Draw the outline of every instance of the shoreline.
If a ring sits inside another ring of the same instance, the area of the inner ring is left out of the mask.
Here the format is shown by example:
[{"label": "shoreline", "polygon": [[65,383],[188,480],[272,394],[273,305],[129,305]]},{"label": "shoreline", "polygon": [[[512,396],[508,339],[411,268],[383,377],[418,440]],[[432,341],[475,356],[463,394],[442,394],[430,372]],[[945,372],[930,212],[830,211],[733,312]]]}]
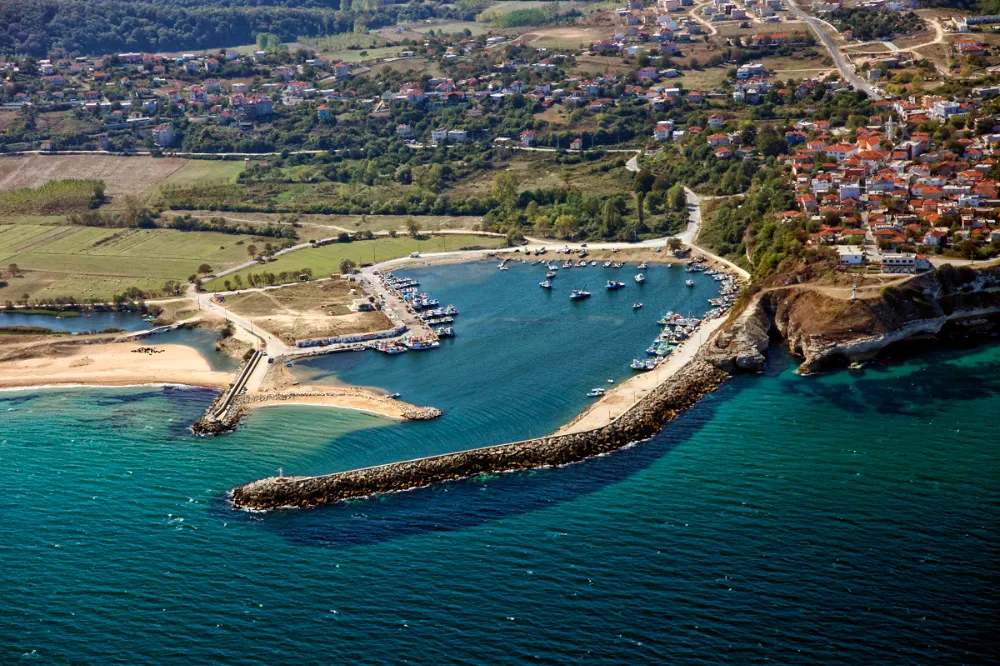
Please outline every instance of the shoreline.
[{"label": "shoreline", "polygon": [[14,386],[0,386],[0,393],[9,392],[20,392],[44,390],[73,389],[132,388],[159,387],[169,387],[190,390],[213,390],[215,387],[187,383],[171,382],[147,382],[143,383],[115,384],[85,383],[47,384]]}]

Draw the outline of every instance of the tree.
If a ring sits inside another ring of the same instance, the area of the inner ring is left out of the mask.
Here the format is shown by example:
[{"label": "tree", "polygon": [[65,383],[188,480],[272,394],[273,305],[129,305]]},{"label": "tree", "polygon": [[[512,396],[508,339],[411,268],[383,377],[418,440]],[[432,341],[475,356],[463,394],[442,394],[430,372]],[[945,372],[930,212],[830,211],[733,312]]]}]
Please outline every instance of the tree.
[{"label": "tree", "polygon": [[257,249],[256,245],[252,244],[251,244],[247,247],[247,251],[249,255],[252,259],[256,258],[257,254]]},{"label": "tree", "polygon": [[578,229],[578,221],[575,215],[564,214],[557,217],[554,224],[554,228],[557,234],[566,239],[572,238],[576,233]]},{"label": "tree", "polygon": [[503,171],[494,176],[492,184],[492,196],[496,200],[509,212],[513,211],[516,205],[517,201],[519,182],[517,175],[512,171]]},{"label": "tree", "polygon": [[421,224],[411,217],[408,217],[405,222],[407,231],[410,236],[415,239],[418,238],[419,234],[421,230]]},{"label": "tree", "polygon": [[210,274],[212,270],[210,265],[206,263],[202,263],[197,269],[197,273],[204,275]]},{"label": "tree", "polygon": [[11,277],[20,277],[20,271],[19,267],[16,263],[12,263],[8,265],[8,272]]},{"label": "tree", "polygon": [[346,258],[341,261],[339,265],[340,273],[345,275],[355,272],[356,264],[352,259]]},{"label": "tree", "polygon": [[226,291],[231,291],[232,289],[232,282],[228,279],[224,281],[224,286]]},{"label": "tree", "polygon": [[667,239],[667,246],[672,252],[676,252],[682,247],[682,243],[680,239],[676,237],[671,237]]},{"label": "tree", "polygon": [[621,226],[621,215],[614,200],[609,200],[605,202],[602,215],[602,235],[606,237],[613,237],[619,230]]},{"label": "tree", "polygon": [[667,201],[668,205],[672,210],[681,211],[686,207],[686,193],[683,187],[680,183],[676,183],[667,191]]}]

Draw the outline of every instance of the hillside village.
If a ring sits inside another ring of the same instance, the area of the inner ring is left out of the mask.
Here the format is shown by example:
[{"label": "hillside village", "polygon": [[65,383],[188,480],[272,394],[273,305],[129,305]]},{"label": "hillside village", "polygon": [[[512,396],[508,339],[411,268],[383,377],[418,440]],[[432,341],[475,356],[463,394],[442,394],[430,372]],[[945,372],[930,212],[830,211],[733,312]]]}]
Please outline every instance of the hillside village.
[{"label": "hillside village", "polygon": [[[720,179],[727,164],[783,164],[799,207],[779,214],[805,226],[810,247],[836,245],[842,267],[870,265],[904,273],[928,267],[936,255],[982,258],[1000,253],[998,174],[993,156],[1000,139],[1000,117],[993,105],[1000,86],[990,84],[952,95],[916,94],[871,102],[855,95],[836,70],[798,78],[777,76],[773,58],[815,57],[816,38],[808,31],[780,28],[790,17],[781,0],[715,1],[695,12],[691,0],[632,1],[612,11],[613,31],[584,50],[535,47],[529,40],[505,34],[446,36],[403,42],[399,56],[349,63],[301,49],[215,51],[171,56],[130,52],[94,57],[12,58],[0,64],[7,82],[2,94],[4,111],[18,114],[22,124],[9,124],[1,145],[5,152],[90,150],[163,153],[322,151],[361,147],[369,135],[415,149],[460,144],[566,152],[613,150],[713,161],[712,179]],[[913,62],[915,55],[900,50],[858,58],[858,70],[876,82]],[[714,51],[708,63],[693,62],[687,52],[710,43],[706,33],[715,24],[738,24],[749,31],[725,38],[726,49]],[[75,129],[38,142],[20,141],[44,114],[60,114]],[[724,73],[718,85],[692,90],[682,82],[706,65]],[[964,37],[954,42],[955,51],[972,60],[990,52],[977,38]],[[567,114],[565,123],[553,123],[554,111]],[[363,131],[338,131],[340,124]]]}]

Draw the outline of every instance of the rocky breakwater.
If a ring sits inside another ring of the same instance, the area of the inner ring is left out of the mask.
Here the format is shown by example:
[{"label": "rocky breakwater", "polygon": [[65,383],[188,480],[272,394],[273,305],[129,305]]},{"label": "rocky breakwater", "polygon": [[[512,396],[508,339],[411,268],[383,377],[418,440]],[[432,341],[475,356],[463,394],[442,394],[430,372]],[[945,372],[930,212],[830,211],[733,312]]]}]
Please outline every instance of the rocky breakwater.
[{"label": "rocky breakwater", "polygon": [[312,507],[354,498],[412,489],[438,483],[488,474],[567,464],[612,451],[653,436],[670,420],[716,388],[729,374],[719,366],[727,363],[724,350],[713,350],[695,358],[612,423],[591,431],[546,437],[314,477],[271,477],[243,485],[232,491],[232,504],[237,508],[268,510],[283,507]]}]

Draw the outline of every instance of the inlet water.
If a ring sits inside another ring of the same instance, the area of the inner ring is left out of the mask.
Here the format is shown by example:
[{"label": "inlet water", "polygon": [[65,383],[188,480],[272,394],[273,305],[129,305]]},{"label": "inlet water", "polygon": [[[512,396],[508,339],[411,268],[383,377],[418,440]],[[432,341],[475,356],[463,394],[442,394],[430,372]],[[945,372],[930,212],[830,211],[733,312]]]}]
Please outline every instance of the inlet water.
[{"label": "inlet water", "polygon": [[[1000,569],[1000,466],[991,415],[1000,412],[1000,347],[936,351],[904,363],[802,378],[781,353],[773,354],[766,375],[736,377],[644,444],[563,468],[481,478],[315,510],[252,514],[231,511],[223,499],[228,488],[278,470],[323,471],[479,441],[478,429],[513,436],[559,424],[547,411],[572,400],[604,376],[621,379],[656,330],[648,321],[620,327],[604,344],[618,358],[594,369],[583,345],[559,356],[535,345],[566,346],[565,326],[600,335],[558,299],[534,312],[538,277],[524,272],[524,290],[494,280],[519,279],[518,268],[484,280],[467,298],[443,268],[418,273],[426,289],[463,310],[454,348],[390,358],[355,354],[307,371],[380,386],[445,407],[454,422],[444,435],[358,413],[318,408],[270,408],[257,413],[231,437],[193,438],[186,430],[214,398],[210,391],[166,388],[0,392],[0,512],[5,530],[0,543],[0,663],[216,663],[617,664],[628,663],[935,664],[988,663],[994,659]],[[516,388],[550,387],[535,400],[505,402],[512,411],[505,427],[463,405],[462,394],[476,405],[485,391],[501,402]],[[492,335],[503,350],[504,363],[464,348]],[[512,323],[475,323],[493,302]],[[410,380],[395,362],[419,363],[426,380]],[[551,325],[531,324],[550,307],[558,311]],[[590,308],[613,307],[595,288]]]}]

